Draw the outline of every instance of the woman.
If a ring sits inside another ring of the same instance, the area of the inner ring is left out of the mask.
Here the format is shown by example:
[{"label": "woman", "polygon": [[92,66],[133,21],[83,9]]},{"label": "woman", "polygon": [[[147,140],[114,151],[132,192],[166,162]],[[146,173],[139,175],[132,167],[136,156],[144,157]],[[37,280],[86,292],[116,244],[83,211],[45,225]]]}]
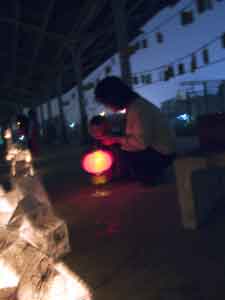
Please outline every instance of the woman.
[{"label": "woman", "polygon": [[126,128],[125,135],[121,137],[115,137],[107,135],[101,138],[103,144],[108,145],[119,144],[123,150],[124,158],[129,166],[130,166],[136,178],[143,182],[154,184],[156,180],[173,161],[175,157],[175,140],[174,135],[165,117],[157,107],[152,103],[146,100],[132,90],[117,77],[112,76],[104,79],[98,84],[95,90],[95,96],[97,101],[116,112],[126,109]]}]

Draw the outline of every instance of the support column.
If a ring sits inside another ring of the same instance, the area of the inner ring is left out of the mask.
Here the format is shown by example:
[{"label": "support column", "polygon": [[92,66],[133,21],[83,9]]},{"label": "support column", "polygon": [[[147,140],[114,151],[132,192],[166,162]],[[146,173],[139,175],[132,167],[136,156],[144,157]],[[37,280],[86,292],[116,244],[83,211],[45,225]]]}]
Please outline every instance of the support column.
[{"label": "support column", "polygon": [[132,86],[132,76],[130,62],[128,49],[129,45],[128,28],[127,13],[126,15],[125,8],[125,1],[123,0],[111,0],[111,5],[113,13],[114,19],[115,32],[117,40],[118,47],[120,58],[120,64],[122,77],[123,81],[127,83],[130,86]]},{"label": "support column", "polygon": [[78,98],[80,110],[81,124],[80,123],[81,129],[80,128],[81,138],[81,143],[84,144],[87,142],[88,138],[88,127],[87,123],[88,121],[87,114],[85,106],[85,100],[83,91],[82,76],[82,63],[81,54],[79,50],[77,51],[76,49],[76,55],[74,49],[69,49],[71,50],[72,62],[78,90]]},{"label": "support column", "polygon": [[62,139],[64,143],[68,143],[67,134],[66,126],[65,117],[63,106],[62,91],[62,77],[61,74],[58,78],[57,83],[57,97],[59,109],[60,120],[61,124],[61,129]]},{"label": "support column", "polygon": [[225,80],[221,81],[219,88],[219,92],[218,92],[221,102],[221,111],[224,112],[225,112],[225,81],[223,81]]},{"label": "support column", "polygon": [[43,104],[41,104],[40,107],[40,118],[41,124],[40,125],[42,129],[43,136],[45,136],[45,126],[44,113]]},{"label": "support column", "polygon": [[51,100],[48,100],[47,103],[48,118],[50,121],[53,117],[52,110],[52,105]]},{"label": "support column", "polygon": [[209,110],[209,105],[208,100],[209,102],[208,91],[207,82],[203,82],[203,90],[204,94],[205,106],[205,113],[208,114]]}]

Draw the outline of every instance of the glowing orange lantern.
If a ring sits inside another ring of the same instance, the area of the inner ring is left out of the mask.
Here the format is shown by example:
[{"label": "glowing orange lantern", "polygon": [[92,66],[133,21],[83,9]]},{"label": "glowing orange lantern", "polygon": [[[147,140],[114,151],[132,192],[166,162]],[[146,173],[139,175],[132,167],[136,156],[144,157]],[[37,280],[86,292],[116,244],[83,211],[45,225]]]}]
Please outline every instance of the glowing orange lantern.
[{"label": "glowing orange lantern", "polygon": [[113,157],[111,153],[107,151],[103,150],[96,150],[96,151],[86,154],[83,159],[82,164],[83,169],[87,172],[91,174],[98,175],[103,173],[109,170],[111,167],[113,163]]}]

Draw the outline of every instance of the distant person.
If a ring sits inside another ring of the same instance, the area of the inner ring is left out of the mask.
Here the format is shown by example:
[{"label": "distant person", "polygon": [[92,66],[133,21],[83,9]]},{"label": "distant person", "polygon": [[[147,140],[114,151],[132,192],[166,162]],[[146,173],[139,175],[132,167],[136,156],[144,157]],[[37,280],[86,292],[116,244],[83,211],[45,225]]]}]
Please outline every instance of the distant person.
[{"label": "distant person", "polygon": [[120,137],[115,137],[108,134],[101,138],[101,142],[105,145],[119,144],[122,150],[123,150],[124,158],[127,162],[128,166],[132,168],[135,178],[142,182],[154,185],[163,172],[173,161],[175,157],[175,144],[174,135],[163,113],[152,103],[146,100],[136,93],[118,78],[113,76],[112,77],[108,77],[99,82],[95,90],[95,96],[97,101],[116,112],[126,109],[126,127],[124,136]]},{"label": "distant person", "polygon": [[32,110],[30,110],[28,114],[29,119],[28,132],[28,145],[31,152],[34,156],[37,156],[39,154],[40,150],[39,140],[40,130],[39,124],[37,118],[36,112]]},{"label": "distant person", "polygon": [[18,114],[16,118],[16,143],[18,143],[27,147],[28,145],[28,134],[29,124],[27,116],[23,114]]}]

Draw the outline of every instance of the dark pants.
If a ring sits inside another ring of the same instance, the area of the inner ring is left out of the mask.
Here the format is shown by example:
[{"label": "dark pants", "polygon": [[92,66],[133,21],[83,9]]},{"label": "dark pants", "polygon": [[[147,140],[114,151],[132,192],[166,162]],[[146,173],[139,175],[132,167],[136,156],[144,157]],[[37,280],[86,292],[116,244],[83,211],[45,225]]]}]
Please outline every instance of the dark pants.
[{"label": "dark pants", "polygon": [[126,166],[126,168],[133,178],[143,181],[148,180],[154,180],[162,175],[164,170],[169,167],[169,165],[173,162],[175,158],[175,154],[168,155],[164,155],[151,148],[141,151],[135,152],[121,151],[121,159]]}]

